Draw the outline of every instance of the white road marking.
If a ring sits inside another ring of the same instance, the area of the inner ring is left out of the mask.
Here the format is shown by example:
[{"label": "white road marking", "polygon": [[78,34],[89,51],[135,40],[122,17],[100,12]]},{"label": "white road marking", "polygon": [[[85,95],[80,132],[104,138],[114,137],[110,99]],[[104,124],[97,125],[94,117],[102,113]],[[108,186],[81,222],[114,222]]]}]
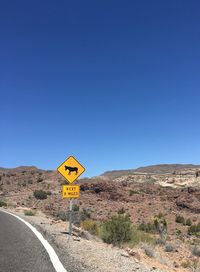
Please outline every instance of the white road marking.
[{"label": "white road marking", "polygon": [[34,227],[29,223],[27,222],[23,219],[16,215],[1,209],[2,212],[6,213],[15,217],[19,220],[21,221],[28,226],[40,241],[46,250],[54,267],[56,271],[57,272],[67,272],[67,271],[62,264],[59,259],[55,251],[52,246],[48,243],[48,241],[44,239],[43,235]]}]

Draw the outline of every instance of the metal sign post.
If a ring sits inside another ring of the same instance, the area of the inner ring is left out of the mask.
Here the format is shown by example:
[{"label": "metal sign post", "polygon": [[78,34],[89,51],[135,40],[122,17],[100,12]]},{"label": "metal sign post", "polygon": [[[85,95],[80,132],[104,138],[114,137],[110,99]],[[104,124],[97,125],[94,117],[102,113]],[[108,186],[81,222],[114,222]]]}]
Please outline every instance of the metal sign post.
[{"label": "metal sign post", "polygon": [[72,233],[72,212],[73,212],[72,208],[73,202],[71,198],[69,201],[69,234],[71,237]]}]

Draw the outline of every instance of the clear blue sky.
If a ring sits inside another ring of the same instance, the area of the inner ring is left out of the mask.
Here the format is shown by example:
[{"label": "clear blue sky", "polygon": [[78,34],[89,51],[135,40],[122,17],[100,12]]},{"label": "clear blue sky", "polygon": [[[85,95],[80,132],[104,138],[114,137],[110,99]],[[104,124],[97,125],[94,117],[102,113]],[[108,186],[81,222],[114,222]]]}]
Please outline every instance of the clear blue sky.
[{"label": "clear blue sky", "polygon": [[0,140],[0,167],[15,167],[21,165],[35,165],[40,168],[55,169],[68,155],[74,155],[87,169],[85,176],[97,175],[107,170],[134,168],[140,166],[161,163],[200,163],[200,19],[199,15],[200,1],[169,0],[165,1],[156,0],[120,1],[70,1],[66,0],[62,1],[11,1],[0,2],[0,114],[1,121]]}]

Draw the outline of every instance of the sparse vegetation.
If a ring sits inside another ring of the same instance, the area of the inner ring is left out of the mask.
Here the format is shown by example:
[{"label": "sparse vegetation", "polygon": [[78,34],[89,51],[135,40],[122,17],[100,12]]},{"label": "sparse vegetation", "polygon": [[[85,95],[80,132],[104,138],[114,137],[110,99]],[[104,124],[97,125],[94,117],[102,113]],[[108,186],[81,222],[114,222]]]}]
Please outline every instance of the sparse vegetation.
[{"label": "sparse vegetation", "polygon": [[156,233],[156,228],[154,223],[152,222],[147,222],[149,223],[142,222],[140,225],[139,223],[138,230],[143,231],[149,233]]},{"label": "sparse vegetation", "polygon": [[85,230],[92,234],[93,235],[98,235],[99,233],[99,225],[95,220],[89,219],[87,219],[81,222],[81,227]]},{"label": "sparse vegetation", "polygon": [[60,211],[56,214],[56,218],[57,218],[63,221],[67,221],[68,217],[67,219],[67,212],[65,211]]},{"label": "sparse vegetation", "polygon": [[191,226],[192,224],[192,222],[190,218],[185,219],[183,216],[177,215],[176,216],[176,220],[175,218],[176,223],[179,223],[184,225]]},{"label": "sparse vegetation", "polygon": [[48,196],[52,195],[52,192],[51,191],[47,191],[46,193]]},{"label": "sparse vegetation", "polygon": [[151,258],[155,257],[154,249],[150,246],[145,244],[144,246],[143,244],[143,248],[146,255]]},{"label": "sparse vegetation", "polygon": [[178,236],[182,235],[181,234],[181,230],[177,229],[175,231],[175,235]]},{"label": "sparse vegetation", "polygon": [[162,241],[164,241],[166,240],[167,232],[167,223],[164,217],[160,212],[157,216],[155,216],[152,222],[148,222],[148,223],[143,222],[138,226],[138,230],[143,231],[149,233],[159,233]]},{"label": "sparse vegetation", "polygon": [[47,192],[42,190],[35,190],[33,194],[36,199],[41,200],[47,199]]},{"label": "sparse vegetation", "polygon": [[175,218],[176,223],[179,223],[185,225],[185,218],[183,216],[177,215],[176,216],[176,220]]},{"label": "sparse vegetation", "polygon": [[114,216],[108,221],[103,224],[101,230],[101,236],[104,242],[109,243],[115,245],[120,245],[125,242],[127,242],[131,240],[131,224],[130,217],[127,215],[123,215],[119,214],[119,215]]},{"label": "sparse vegetation", "polygon": [[139,194],[141,193],[137,190],[130,189],[129,192],[129,196],[131,196],[135,194]]},{"label": "sparse vegetation", "polygon": [[25,212],[24,210],[24,215],[29,216],[35,216],[35,212],[31,210],[26,210]]},{"label": "sparse vegetation", "polygon": [[91,218],[91,210],[88,208],[83,208],[82,212],[81,210],[80,213],[80,221],[83,221],[87,219]]},{"label": "sparse vegetation", "polygon": [[7,203],[5,201],[1,200],[0,201],[0,207],[6,207],[7,205]]},{"label": "sparse vegetation", "polygon": [[43,181],[43,178],[39,177],[37,180],[37,183],[39,183]]},{"label": "sparse vegetation", "polygon": [[188,234],[190,235],[194,235],[200,237],[200,223],[196,224],[195,226],[195,224],[190,226],[188,229]]},{"label": "sparse vegetation", "polygon": [[190,218],[186,219],[185,225],[186,224],[187,226],[191,226],[192,224],[192,222]]},{"label": "sparse vegetation", "polygon": [[161,239],[164,241],[166,241],[167,235],[167,222],[163,215],[160,212],[158,215],[154,217],[154,224],[156,229],[160,235]]},{"label": "sparse vegetation", "polygon": [[120,214],[125,214],[125,212],[126,212],[124,208],[123,207],[119,209],[117,213]]},{"label": "sparse vegetation", "polygon": [[174,246],[170,244],[167,244],[165,247],[165,251],[168,252],[174,252],[175,250]]},{"label": "sparse vegetation", "polygon": [[128,241],[128,246],[132,248],[133,247],[134,247],[140,243],[144,243],[152,245],[155,245],[155,239],[148,233],[146,233],[137,229],[138,228],[134,225],[132,225],[131,230],[131,238],[129,242]]},{"label": "sparse vegetation", "polygon": [[200,257],[200,246],[195,245],[192,250],[192,254],[195,256]]},{"label": "sparse vegetation", "polygon": [[75,204],[72,205],[72,209],[74,212],[78,212],[79,210],[79,206]]}]

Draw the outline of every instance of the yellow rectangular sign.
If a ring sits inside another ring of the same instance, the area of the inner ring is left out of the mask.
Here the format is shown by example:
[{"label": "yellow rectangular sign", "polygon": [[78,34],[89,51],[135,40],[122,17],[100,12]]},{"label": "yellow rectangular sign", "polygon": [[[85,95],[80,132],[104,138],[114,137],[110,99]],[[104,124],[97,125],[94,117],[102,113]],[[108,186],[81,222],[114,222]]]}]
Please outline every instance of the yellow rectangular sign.
[{"label": "yellow rectangular sign", "polygon": [[62,197],[65,198],[80,198],[80,186],[78,185],[63,185],[62,190]]}]

